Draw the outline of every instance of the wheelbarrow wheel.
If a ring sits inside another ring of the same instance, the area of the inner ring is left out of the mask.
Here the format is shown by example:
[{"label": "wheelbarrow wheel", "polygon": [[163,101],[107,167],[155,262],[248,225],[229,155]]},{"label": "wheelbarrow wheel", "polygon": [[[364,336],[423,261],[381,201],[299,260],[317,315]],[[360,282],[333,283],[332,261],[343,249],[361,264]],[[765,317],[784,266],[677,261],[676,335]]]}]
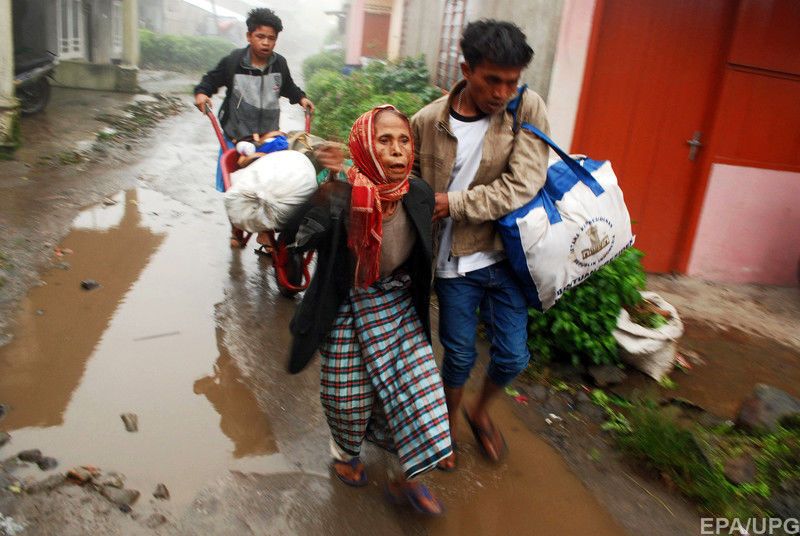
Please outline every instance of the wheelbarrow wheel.
[{"label": "wheelbarrow wheel", "polygon": [[[303,271],[304,267],[303,258],[303,254],[291,251],[287,253],[287,260],[285,266],[285,273],[287,282],[294,287],[299,287],[303,281]],[[276,272],[276,280],[280,294],[285,297],[290,298],[296,295],[299,291],[293,289],[281,284],[280,278],[277,277],[277,270]]]}]

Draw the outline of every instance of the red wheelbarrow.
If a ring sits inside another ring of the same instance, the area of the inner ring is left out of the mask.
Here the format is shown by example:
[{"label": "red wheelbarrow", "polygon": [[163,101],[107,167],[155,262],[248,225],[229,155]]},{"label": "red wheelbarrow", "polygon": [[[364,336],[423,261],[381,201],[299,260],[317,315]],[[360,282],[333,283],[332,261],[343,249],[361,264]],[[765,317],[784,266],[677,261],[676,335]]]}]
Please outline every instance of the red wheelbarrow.
[{"label": "red wheelbarrow", "polygon": [[[290,252],[286,245],[274,231],[270,230],[262,233],[267,238],[269,249],[269,255],[272,260],[279,292],[286,297],[290,297],[307,288],[310,282],[310,273],[309,266],[313,256],[313,251],[309,251],[305,255]],[[228,148],[221,128],[217,119],[207,104],[204,110],[211,122],[223,152],[220,161],[224,187],[227,192],[231,185],[230,175],[239,168],[238,163],[239,154],[236,149]],[[232,236],[241,248],[245,247],[253,234],[240,229],[231,224]],[[306,111],[305,122],[305,131],[310,133],[311,115]],[[257,248],[256,253],[264,253]]]}]

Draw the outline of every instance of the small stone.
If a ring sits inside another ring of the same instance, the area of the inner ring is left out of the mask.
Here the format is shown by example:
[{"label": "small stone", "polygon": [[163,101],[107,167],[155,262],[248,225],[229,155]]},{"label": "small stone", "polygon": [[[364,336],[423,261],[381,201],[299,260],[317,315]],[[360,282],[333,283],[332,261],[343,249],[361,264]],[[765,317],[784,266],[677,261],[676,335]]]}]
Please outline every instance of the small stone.
[{"label": "small stone", "polygon": [[771,431],[776,431],[781,420],[792,415],[800,413],[800,400],[777,388],[764,384],[757,384],[752,393],[742,404],[736,421],[737,425],[747,430],[756,431],[764,429]]},{"label": "small stone", "polygon": [[81,484],[91,481],[97,474],[89,468],[85,467],[76,467],[67,472],[67,477]]},{"label": "small stone", "polygon": [[724,473],[727,479],[734,484],[739,485],[747,483],[752,483],[756,480],[757,468],[752,456],[746,454],[741,456],[727,460],[724,464]]},{"label": "small stone", "polygon": [[17,456],[18,459],[24,462],[34,463],[38,463],[42,458],[42,452],[38,449],[28,449],[30,450],[25,450],[18,453]]},{"label": "small stone", "polygon": [[2,447],[10,441],[11,437],[7,432],[0,432],[0,447]]},{"label": "small stone", "polygon": [[107,486],[115,487],[120,489],[124,487],[124,482],[125,478],[122,474],[115,472],[110,472],[103,475],[98,479],[100,485]]},{"label": "small stone", "polygon": [[130,513],[132,510],[131,506],[126,504],[123,504],[119,505],[119,510],[124,513]]},{"label": "small stone", "polygon": [[63,485],[66,481],[65,475],[59,474],[55,474],[44,479],[25,486],[26,493],[31,494],[35,494],[37,493],[51,491]]},{"label": "small stone", "polygon": [[117,201],[113,200],[115,199],[108,198],[104,198],[102,201],[103,205],[108,206],[112,206],[117,204]]},{"label": "small stone", "polygon": [[167,488],[163,483],[159,483],[153,493],[153,496],[158,499],[165,500],[170,500],[170,494]]},{"label": "small stone", "polygon": [[136,502],[140,495],[139,491],[131,489],[120,489],[115,487],[105,486],[100,487],[100,493],[111,502],[119,506],[125,505],[130,506]]},{"label": "small stone", "polygon": [[576,394],[574,398],[575,405],[587,402],[591,402],[591,400],[588,394],[582,390],[579,390]]},{"label": "small stone", "polygon": [[42,309],[37,309],[35,312],[36,316],[40,316],[44,315],[45,311]]},{"label": "small stone", "polygon": [[547,400],[549,395],[548,390],[546,386],[540,384],[536,384],[531,388],[530,393],[533,399],[539,402],[543,402]]},{"label": "small stone", "polygon": [[58,462],[55,458],[49,457],[43,457],[37,462],[36,462],[40,470],[45,471],[50,470],[58,466]]},{"label": "small stone", "polygon": [[9,410],[9,406],[5,404],[0,404],[0,420],[2,420],[7,414]]},{"label": "small stone", "polygon": [[125,427],[128,432],[138,432],[138,416],[133,413],[125,413],[120,415],[122,420],[123,420]]},{"label": "small stone", "polygon": [[167,518],[163,514],[157,513],[153,513],[145,522],[146,526],[151,529],[154,529],[162,525],[167,522]]},{"label": "small stone", "polygon": [[592,366],[588,368],[588,372],[595,384],[600,387],[604,387],[621,383],[628,377],[623,370],[616,366],[612,365],[603,365],[601,366]]},{"label": "small stone", "polygon": [[606,412],[600,407],[591,402],[579,402],[576,407],[580,413],[585,416],[591,421],[598,424],[606,421]]},{"label": "small stone", "polygon": [[87,290],[93,290],[99,287],[100,285],[97,281],[90,279],[86,279],[88,280],[82,280],[80,284],[82,289]]}]

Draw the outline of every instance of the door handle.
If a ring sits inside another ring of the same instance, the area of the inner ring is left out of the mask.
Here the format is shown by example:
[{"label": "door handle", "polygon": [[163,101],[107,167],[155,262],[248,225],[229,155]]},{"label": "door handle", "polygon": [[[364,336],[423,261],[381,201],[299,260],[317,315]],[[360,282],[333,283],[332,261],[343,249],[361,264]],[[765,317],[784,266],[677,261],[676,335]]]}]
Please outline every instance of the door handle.
[{"label": "door handle", "polygon": [[703,145],[700,140],[702,135],[702,131],[695,131],[693,137],[685,142],[690,146],[688,158],[691,161],[695,161],[696,157],[698,151]]}]

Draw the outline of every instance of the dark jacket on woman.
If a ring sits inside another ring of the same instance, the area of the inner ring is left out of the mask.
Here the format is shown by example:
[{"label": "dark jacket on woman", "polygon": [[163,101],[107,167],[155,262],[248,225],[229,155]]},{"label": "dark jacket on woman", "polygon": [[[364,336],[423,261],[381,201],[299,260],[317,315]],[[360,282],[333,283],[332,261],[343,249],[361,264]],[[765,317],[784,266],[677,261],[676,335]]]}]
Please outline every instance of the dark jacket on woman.
[{"label": "dark jacket on woman", "polygon": [[[330,182],[323,185],[310,205],[299,211],[294,221],[283,234],[286,241],[295,241],[295,249],[301,251],[316,250],[318,255],[315,273],[291,322],[290,329],[293,336],[289,365],[289,373],[298,373],[307,365],[330,331],[339,308],[354,285],[355,260],[347,244],[347,229],[350,205],[351,186],[346,183]],[[410,178],[410,189],[401,201],[416,233],[416,241],[408,259],[402,268],[410,275],[412,300],[429,340],[431,339],[429,307],[432,273],[432,240],[431,225],[434,203],[433,191],[424,181]]]}]

